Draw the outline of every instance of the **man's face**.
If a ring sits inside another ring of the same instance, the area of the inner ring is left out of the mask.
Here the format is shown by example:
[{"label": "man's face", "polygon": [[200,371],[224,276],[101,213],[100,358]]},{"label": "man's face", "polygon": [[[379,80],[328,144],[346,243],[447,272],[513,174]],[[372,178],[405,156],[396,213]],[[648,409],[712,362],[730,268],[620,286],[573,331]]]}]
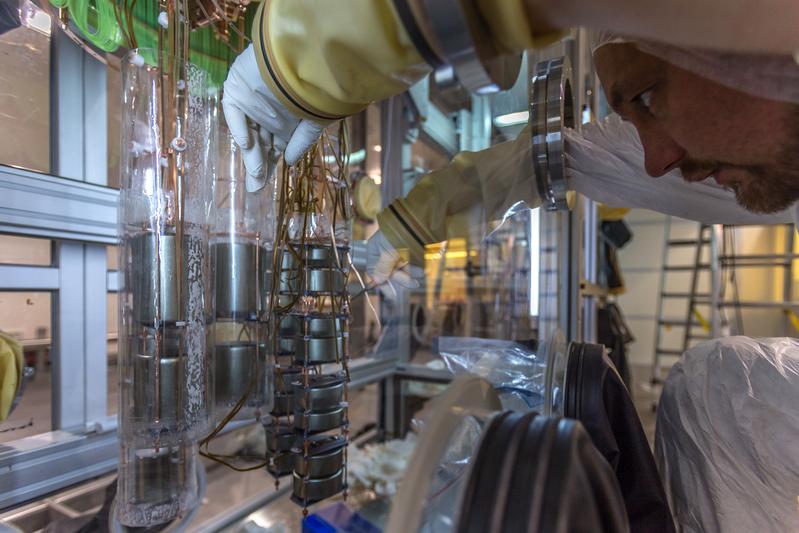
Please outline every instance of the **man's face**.
[{"label": "man's face", "polygon": [[740,204],[751,211],[767,213],[784,209],[799,199],[799,106],[754,97],[715,83],[640,51],[633,44],[611,44],[598,49],[594,57],[598,73],[611,107],[624,119],[630,121],[637,129],[644,148],[646,172],[657,178],[678,167],[687,181],[700,181],[711,176],[720,184],[733,190]]}]

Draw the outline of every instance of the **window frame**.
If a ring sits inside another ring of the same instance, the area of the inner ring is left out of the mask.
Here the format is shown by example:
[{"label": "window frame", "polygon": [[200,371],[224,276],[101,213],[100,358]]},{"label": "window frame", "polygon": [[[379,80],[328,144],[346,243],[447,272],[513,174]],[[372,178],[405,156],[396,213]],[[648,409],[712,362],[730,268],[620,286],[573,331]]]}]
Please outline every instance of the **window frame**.
[{"label": "window frame", "polygon": [[51,19],[50,130],[50,174],[41,173],[0,165],[0,233],[53,239],[54,245],[51,266],[0,265],[0,290],[46,291],[52,293],[52,431],[4,443],[0,452],[0,510],[17,505],[78,482],[110,472],[116,467],[118,456],[116,431],[117,416],[107,416],[107,293],[118,291],[119,275],[107,269],[106,245],[117,243],[117,213],[118,191],[107,187],[107,104],[106,65],[77,45],[58,29]]}]

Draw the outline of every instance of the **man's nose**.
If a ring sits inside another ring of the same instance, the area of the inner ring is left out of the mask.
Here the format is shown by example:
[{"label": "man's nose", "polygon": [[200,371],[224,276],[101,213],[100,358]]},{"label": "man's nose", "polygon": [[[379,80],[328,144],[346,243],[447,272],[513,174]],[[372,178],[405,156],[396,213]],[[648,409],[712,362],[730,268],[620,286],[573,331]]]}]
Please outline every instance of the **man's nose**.
[{"label": "man's nose", "polygon": [[685,150],[680,146],[668,135],[654,128],[639,128],[638,130],[640,139],[644,149],[646,172],[653,177],[658,177],[662,176],[678,166],[686,155]]}]

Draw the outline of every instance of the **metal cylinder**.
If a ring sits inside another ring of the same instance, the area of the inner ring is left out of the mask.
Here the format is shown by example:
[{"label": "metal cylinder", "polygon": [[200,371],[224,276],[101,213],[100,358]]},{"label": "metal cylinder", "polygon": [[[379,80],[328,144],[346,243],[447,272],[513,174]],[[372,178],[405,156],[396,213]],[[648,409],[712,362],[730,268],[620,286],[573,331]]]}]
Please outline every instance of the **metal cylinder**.
[{"label": "metal cylinder", "polygon": [[289,474],[293,471],[294,459],[294,455],[290,452],[282,452],[269,456],[269,462],[266,469],[275,477],[281,477]]},{"label": "metal cylinder", "polygon": [[347,274],[336,269],[309,269],[304,272],[297,270],[285,270],[281,272],[280,292],[288,294],[294,294],[299,293],[303,294],[332,293],[339,294],[346,289]]},{"label": "metal cylinder", "polygon": [[278,355],[291,355],[295,353],[296,347],[296,339],[292,337],[286,338],[282,337],[278,339]]},{"label": "metal cylinder", "polygon": [[298,409],[294,409],[294,424],[296,429],[302,431],[310,433],[317,433],[331,430],[341,426],[344,421],[345,407],[337,407],[326,411],[320,411],[304,412]]},{"label": "metal cylinder", "polygon": [[290,367],[286,368],[281,368],[275,371],[276,386],[275,391],[278,393],[293,394],[293,390],[292,383],[301,377],[302,369],[297,367]]},{"label": "metal cylinder", "polygon": [[118,499],[119,513],[132,523],[157,525],[172,521],[186,508],[190,508],[197,504],[196,487],[196,453],[192,446],[136,450],[123,445],[120,465],[129,475],[118,478],[118,492],[128,496],[124,499]]},{"label": "metal cylinder", "polygon": [[274,395],[274,402],[271,413],[275,416],[286,416],[291,414],[293,409],[293,394],[278,394],[280,393]]},{"label": "metal cylinder", "polygon": [[295,408],[303,411],[309,410],[314,411],[322,411],[332,409],[338,406],[342,402],[345,380],[339,376],[322,375],[320,376],[311,376],[308,380],[308,386],[306,387],[302,380],[296,381],[292,384],[294,393]]},{"label": "metal cylinder", "polygon": [[[214,376],[216,400],[217,405],[234,406],[246,393],[254,391],[258,384],[256,369],[256,359],[258,355],[258,345],[250,343],[239,343],[235,344],[229,344],[215,345],[215,372]],[[265,358],[265,348],[260,355]]]},{"label": "metal cylinder", "polygon": [[290,452],[296,440],[297,436],[292,425],[284,423],[277,424],[271,423],[265,426],[267,450],[271,453],[284,452]]},{"label": "metal cylinder", "polygon": [[141,419],[153,419],[159,421],[162,426],[170,426],[175,427],[179,410],[180,395],[179,372],[179,359],[175,357],[163,357],[158,358],[153,355],[139,354],[134,357],[133,365],[134,375],[134,393],[137,400],[133,405],[133,417]]},{"label": "metal cylinder", "polygon": [[303,334],[307,336],[318,337],[333,337],[348,332],[348,322],[346,317],[342,316],[335,317],[327,316],[315,316],[311,315],[306,317],[303,323]]},{"label": "metal cylinder", "polygon": [[177,287],[175,238],[174,234],[162,234],[148,232],[133,236],[130,242],[131,254],[135,264],[132,274],[134,278],[132,287],[134,321],[140,324],[157,325],[175,323],[178,319]]},{"label": "metal cylinder", "polygon": [[312,442],[307,456],[300,453],[295,454],[294,472],[300,476],[314,478],[323,478],[333,475],[343,467],[344,461],[345,440],[340,437],[331,437]]},{"label": "metal cylinder", "polygon": [[332,496],[344,489],[344,471],[343,469],[330,476],[322,478],[305,478],[299,475],[295,472],[293,475],[293,496],[302,503],[310,503],[322,500]]},{"label": "metal cylinder", "polygon": [[348,264],[346,258],[349,251],[348,247],[340,246],[335,249],[329,245],[306,245],[304,248],[300,246],[295,249],[287,249],[283,251],[281,262],[281,270],[286,271],[296,270],[300,268],[317,269],[338,269],[339,265],[346,272],[348,268]]},{"label": "metal cylinder", "polygon": [[255,243],[243,242],[219,242],[211,245],[211,253],[215,263],[215,275],[216,317],[246,320],[254,320],[257,314],[258,304],[256,269],[259,268],[257,255],[258,251]]},{"label": "metal cylinder", "polygon": [[336,337],[322,338],[295,338],[295,344],[294,359],[297,364],[312,365],[337,362],[343,359],[346,355],[347,337],[341,335]]}]

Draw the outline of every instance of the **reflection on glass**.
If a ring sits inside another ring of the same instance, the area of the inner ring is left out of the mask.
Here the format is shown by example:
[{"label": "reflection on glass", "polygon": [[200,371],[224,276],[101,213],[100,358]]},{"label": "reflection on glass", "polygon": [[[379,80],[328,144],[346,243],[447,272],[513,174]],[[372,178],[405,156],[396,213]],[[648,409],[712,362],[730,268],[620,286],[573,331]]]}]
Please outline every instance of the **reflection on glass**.
[{"label": "reflection on glass", "polygon": [[119,252],[118,248],[115,244],[106,246],[107,258],[107,269],[110,271],[117,271],[119,268],[119,260],[118,256]]},{"label": "reflection on glass", "polygon": [[107,414],[112,415],[117,414],[118,404],[118,326],[119,322],[118,297],[118,293],[107,293],[107,333],[108,337],[107,346],[107,387],[108,391],[107,402]]},{"label": "reflection on glass", "polygon": [[26,367],[33,369],[33,374],[25,380],[23,392],[15,409],[6,420],[0,423],[0,443],[6,442],[51,431],[51,370],[50,365],[51,343],[51,294],[47,292],[0,292],[0,330],[18,340],[22,345]]},{"label": "reflection on glass", "polygon": [[0,264],[32,265],[33,266],[50,266],[52,262],[52,241],[48,239],[22,237],[7,235],[0,235]]},{"label": "reflection on glass", "polygon": [[121,110],[122,80],[120,58],[106,53],[107,67],[106,87],[107,91],[107,157],[108,161],[107,186],[114,188],[119,188],[119,179],[120,145],[122,109]]},{"label": "reflection on glass", "polygon": [[29,2],[23,2],[22,26],[0,35],[0,163],[41,172],[50,172],[50,93],[50,49],[49,18]]}]

